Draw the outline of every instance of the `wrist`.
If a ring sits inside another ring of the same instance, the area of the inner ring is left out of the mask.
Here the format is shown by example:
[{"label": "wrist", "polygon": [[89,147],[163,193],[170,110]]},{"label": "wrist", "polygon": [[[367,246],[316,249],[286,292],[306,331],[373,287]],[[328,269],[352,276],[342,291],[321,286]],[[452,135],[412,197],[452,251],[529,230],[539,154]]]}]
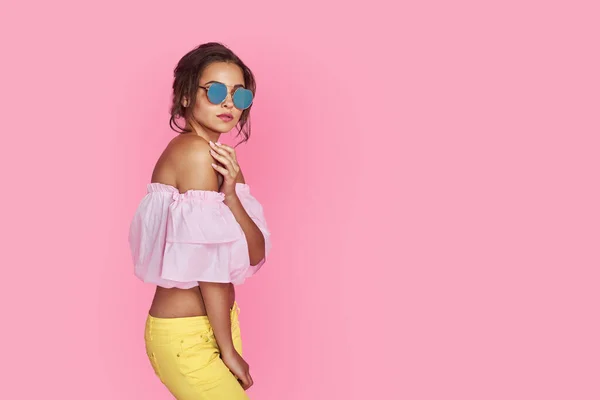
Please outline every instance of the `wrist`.
[{"label": "wrist", "polygon": [[225,204],[229,206],[230,206],[239,202],[240,202],[239,198],[236,192],[229,194],[225,194],[224,201]]},{"label": "wrist", "polygon": [[219,350],[221,356],[226,358],[231,356],[236,352],[235,348],[232,343],[231,345],[221,347],[220,345]]}]

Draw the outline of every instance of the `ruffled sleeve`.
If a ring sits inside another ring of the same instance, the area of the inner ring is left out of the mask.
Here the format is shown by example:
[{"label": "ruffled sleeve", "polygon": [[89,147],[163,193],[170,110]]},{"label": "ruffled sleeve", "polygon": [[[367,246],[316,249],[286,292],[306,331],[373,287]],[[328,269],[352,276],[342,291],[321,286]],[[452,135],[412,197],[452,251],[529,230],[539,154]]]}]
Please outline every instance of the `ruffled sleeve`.
[{"label": "ruffled sleeve", "polygon": [[266,219],[263,207],[259,201],[251,194],[250,187],[248,184],[236,183],[236,192],[246,211],[263,234],[265,242],[265,256],[257,265],[249,267],[249,274],[253,274],[261,268],[266,261],[272,247],[271,236]]},{"label": "ruffled sleeve", "polygon": [[184,282],[195,281],[230,283],[240,284],[247,277],[251,275],[248,270],[250,266],[247,242],[243,231],[231,211],[223,201],[223,195],[217,192],[195,191],[190,191],[183,194],[177,195],[169,207],[166,229],[166,237],[161,277],[168,280]]},{"label": "ruffled sleeve", "polygon": [[[198,286],[198,282],[215,282],[241,284],[264,264],[264,260],[258,265],[250,266],[248,246],[244,232],[229,208],[224,202],[224,194],[213,191],[191,190],[180,194],[175,187],[156,183],[148,184],[148,193],[141,201],[130,225],[129,238],[130,248],[135,268],[135,275],[144,282],[168,288],[174,287],[187,289]],[[244,207],[265,235],[268,249],[270,249],[269,233],[261,206],[250,194],[247,185],[237,186],[238,195]]]}]

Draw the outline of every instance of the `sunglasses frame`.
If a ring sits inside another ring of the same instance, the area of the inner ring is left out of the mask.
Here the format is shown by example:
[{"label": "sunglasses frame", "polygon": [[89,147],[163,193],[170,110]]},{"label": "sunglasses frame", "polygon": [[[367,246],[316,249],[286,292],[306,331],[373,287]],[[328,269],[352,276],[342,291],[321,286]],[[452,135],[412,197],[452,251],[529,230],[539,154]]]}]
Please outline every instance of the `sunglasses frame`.
[{"label": "sunglasses frame", "polygon": [[[206,90],[207,96],[207,97],[212,104],[221,104],[227,99],[227,95],[231,95],[232,101],[235,107],[243,111],[249,108],[253,103],[254,99],[254,95],[251,90],[245,88],[241,86],[236,87],[233,91],[233,93],[229,92],[228,93],[223,99],[223,100],[217,103],[213,103],[208,96],[208,93],[211,87],[216,84],[224,86],[226,88],[228,88],[228,86],[221,82],[212,82],[208,87],[205,85],[198,85],[198,87],[203,89]],[[235,100],[234,98],[235,94],[239,89],[243,89],[250,92],[252,94],[252,98],[248,107],[244,108],[240,108],[235,104]]]}]

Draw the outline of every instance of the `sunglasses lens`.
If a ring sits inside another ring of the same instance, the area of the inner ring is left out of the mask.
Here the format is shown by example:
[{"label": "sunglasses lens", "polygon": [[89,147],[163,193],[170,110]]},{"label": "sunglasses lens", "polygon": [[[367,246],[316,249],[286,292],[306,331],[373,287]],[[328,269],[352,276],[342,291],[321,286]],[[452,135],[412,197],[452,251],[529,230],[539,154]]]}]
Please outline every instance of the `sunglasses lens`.
[{"label": "sunglasses lens", "polygon": [[243,110],[247,109],[252,104],[253,98],[253,94],[251,90],[239,87],[235,92],[233,97],[233,101],[236,108]]},{"label": "sunglasses lens", "polygon": [[220,83],[212,83],[207,92],[207,96],[210,102],[214,104],[218,104],[222,103],[227,96],[227,88],[224,84]]}]

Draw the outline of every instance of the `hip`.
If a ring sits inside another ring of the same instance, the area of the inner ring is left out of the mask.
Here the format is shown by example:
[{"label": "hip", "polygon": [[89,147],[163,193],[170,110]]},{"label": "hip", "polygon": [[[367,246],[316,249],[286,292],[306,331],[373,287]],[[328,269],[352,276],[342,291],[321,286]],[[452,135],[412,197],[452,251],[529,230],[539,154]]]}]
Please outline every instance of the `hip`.
[{"label": "hip", "polygon": [[[148,315],[146,322],[144,335],[146,352],[155,373],[167,388],[179,399],[189,398],[188,394],[194,394],[214,390],[232,390],[239,392],[241,387],[235,378],[220,358],[220,352],[211,326],[207,316],[200,316],[173,318],[159,318]],[[242,352],[242,340],[238,316],[240,311],[238,306],[235,302],[230,312],[232,341],[236,350],[241,356]]]}]

